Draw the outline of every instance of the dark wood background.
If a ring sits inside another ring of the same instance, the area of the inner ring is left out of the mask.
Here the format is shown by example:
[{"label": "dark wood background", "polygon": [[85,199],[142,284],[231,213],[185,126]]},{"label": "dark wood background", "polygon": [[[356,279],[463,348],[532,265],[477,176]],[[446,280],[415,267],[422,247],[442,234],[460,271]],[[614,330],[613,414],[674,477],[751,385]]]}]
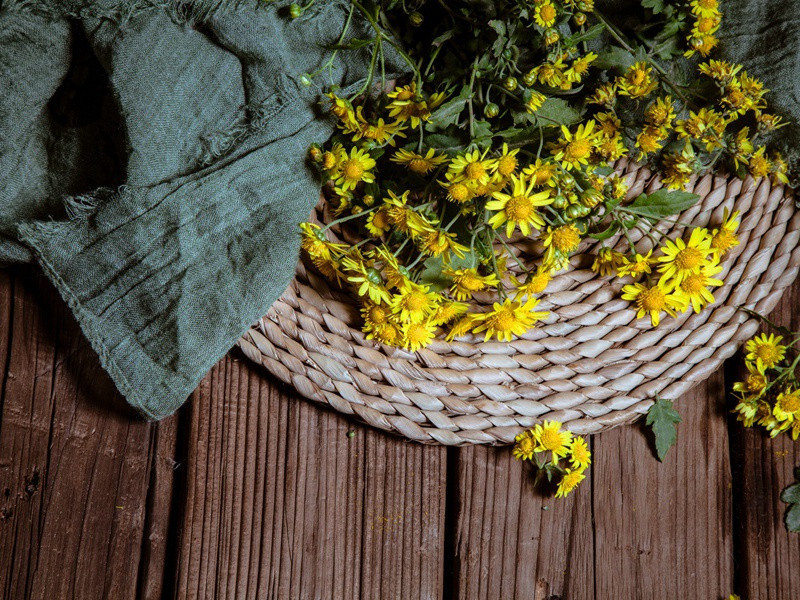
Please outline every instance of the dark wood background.
[{"label": "dark wood background", "polygon": [[[619,428],[593,437],[594,465],[587,480],[566,501],[543,497],[533,489],[529,472],[506,449],[424,447],[364,427],[303,400],[232,351],[211,372],[179,413],[155,425],[130,414],[58,296],[32,269],[0,272],[0,597],[4,599],[187,598],[418,599],[721,599],[736,591],[746,599],[800,599],[800,535],[785,532],[780,494],[800,460],[800,445],[785,437],[772,441],[756,430],[744,430],[729,416],[731,384],[739,373],[738,358],[676,403],[683,417],[677,446],[659,465],[639,425]],[[800,330],[800,285],[795,285],[774,314],[779,321]]]}]

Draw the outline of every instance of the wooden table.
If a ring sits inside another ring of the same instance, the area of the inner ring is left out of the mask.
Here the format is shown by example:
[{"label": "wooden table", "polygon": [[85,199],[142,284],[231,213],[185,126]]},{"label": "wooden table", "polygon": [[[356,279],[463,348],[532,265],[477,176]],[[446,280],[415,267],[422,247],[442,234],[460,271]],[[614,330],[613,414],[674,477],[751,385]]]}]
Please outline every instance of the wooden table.
[{"label": "wooden table", "polygon": [[[365,599],[663,599],[718,600],[738,591],[746,599],[800,599],[800,536],[783,530],[780,494],[800,460],[800,444],[785,438],[770,440],[756,430],[743,430],[729,415],[731,383],[738,374],[737,360],[676,403],[683,416],[677,447],[659,464],[639,426],[622,427],[592,438],[594,465],[587,480],[566,501],[542,497],[532,488],[530,474],[506,449],[424,447],[364,427],[303,400],[233,352],[215,367],[180,413],[155,425],[131,416],[57,294],[29,269],[0,273],[0,599],[252,598]],[[774,315],[800,330],[800,285],[796,285]]]}]

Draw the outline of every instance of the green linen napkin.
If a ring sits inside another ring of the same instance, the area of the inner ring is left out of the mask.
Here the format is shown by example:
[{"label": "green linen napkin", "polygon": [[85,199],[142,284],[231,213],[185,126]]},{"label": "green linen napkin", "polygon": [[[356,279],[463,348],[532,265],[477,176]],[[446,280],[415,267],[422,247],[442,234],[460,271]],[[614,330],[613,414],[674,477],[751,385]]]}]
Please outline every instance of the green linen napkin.
[{"label": "green linen napkin", "polygon": [[[109,0],[104,2],[4,3],[0,9],[0,188],[4,209],[0,223],[0,256],[4,261],[24,260],[32,253],[68,303],[103,364],[126,399],[149,418],[162,418],[178,408],[205,374],[247,328],[267,311],[292,279],[298,252],[297,224],[306,219],[319,194],[319,185],[304,161],[309,144],[329,138],[333,125],[318,115],[319,87],[302,85],[301,75],[319,68],[330,56],[329,46],[339,38],[349,11],[349,1],[318,0],[299,20],[286,17],[287,2],[178,2]],[[353,51],[339,53],[324,76],[327,82],[347,86],[365,75],[369,56]],[[101,72],[94,114],[71,120],[58,118],[59,106],[77,102],[76,112],[86,111],[85,87],[73,81],[91,82],[93,69]],[[350,35],[366,37],[362,24],[352,22]],[[81,191],[62,202],[61,195]]]}]

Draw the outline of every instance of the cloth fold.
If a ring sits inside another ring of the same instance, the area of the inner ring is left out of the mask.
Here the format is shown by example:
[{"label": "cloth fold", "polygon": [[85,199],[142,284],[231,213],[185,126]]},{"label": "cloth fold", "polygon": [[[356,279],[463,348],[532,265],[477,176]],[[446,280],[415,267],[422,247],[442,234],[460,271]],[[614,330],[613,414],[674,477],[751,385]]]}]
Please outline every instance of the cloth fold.
[{"label": "cloth fold", "polygon": [[[0,62],[6,91],[0,103],[0,162],[5,213],[0,224],[2,258],[23,261],[31,251],[68,303],[103,364],[126,399],[149,418],[157,419],[176,411],[204,375],[246,329],[265,312],[291,282],[299,248],[298,223],[306,219],[319,194],[319,185],[305,163],[307,147],[331,135],[332,124],[318,115],[319,87],[302,85],[301,76],[323,66],[348,17],[349,1],[318,0],[301,19],[287,19],[285,2],[224,3],[106,2],[1,5],[0,14]],[[69,142],[59,142],[53,124],[53,99],[74,73],[88,69],[103,74],[97,113],[86,120],[59,125]],[[339,53],[324,74],[328,83],[353,86],[366,71],[369,57],[361,52]],[[114,139],[122,158],[105,179],[97,173],[109,145],[98,141],[100,132]],[[51,165],[60,160],[64,171],[88,171],[90,176],[55,182]],[[358,23],[350,23],[351,35],[368,35]],[[113,124],[112,131],[100,131],[95,120]]]}]

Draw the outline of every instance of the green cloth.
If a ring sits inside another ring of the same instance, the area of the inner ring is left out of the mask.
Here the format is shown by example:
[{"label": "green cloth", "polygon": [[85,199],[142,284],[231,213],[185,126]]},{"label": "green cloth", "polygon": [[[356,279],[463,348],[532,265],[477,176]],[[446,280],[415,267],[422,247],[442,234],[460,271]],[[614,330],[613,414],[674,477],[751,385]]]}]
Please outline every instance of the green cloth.
[{"label": "green cloth", "polygon": [[[287,18],[287,2],[171,2],[155,0],[45,3],[18,1],[0,3],[0,195],[4,209],[0,217],[0,259],[6,263],[36,258],[70,306],[104,366],[129,403],[154,420],[177,410],[208,370],[284,291],[294,274],[299,242],[297,224],[307,218],[319,195],[319,183],[305,163],[309,144],[326,140],[334,128],[318,109],[320,87],[302,85],[301,74],[318,69],[330,56],[329,46],[339,38],[349,11],[349,1],[319,0],[298,20]],[[365,75],[369,56],[360,52],[339,52],[322,83],[353,84]],[[366,38],[367,28],[354,21],[350,34]]]}]

